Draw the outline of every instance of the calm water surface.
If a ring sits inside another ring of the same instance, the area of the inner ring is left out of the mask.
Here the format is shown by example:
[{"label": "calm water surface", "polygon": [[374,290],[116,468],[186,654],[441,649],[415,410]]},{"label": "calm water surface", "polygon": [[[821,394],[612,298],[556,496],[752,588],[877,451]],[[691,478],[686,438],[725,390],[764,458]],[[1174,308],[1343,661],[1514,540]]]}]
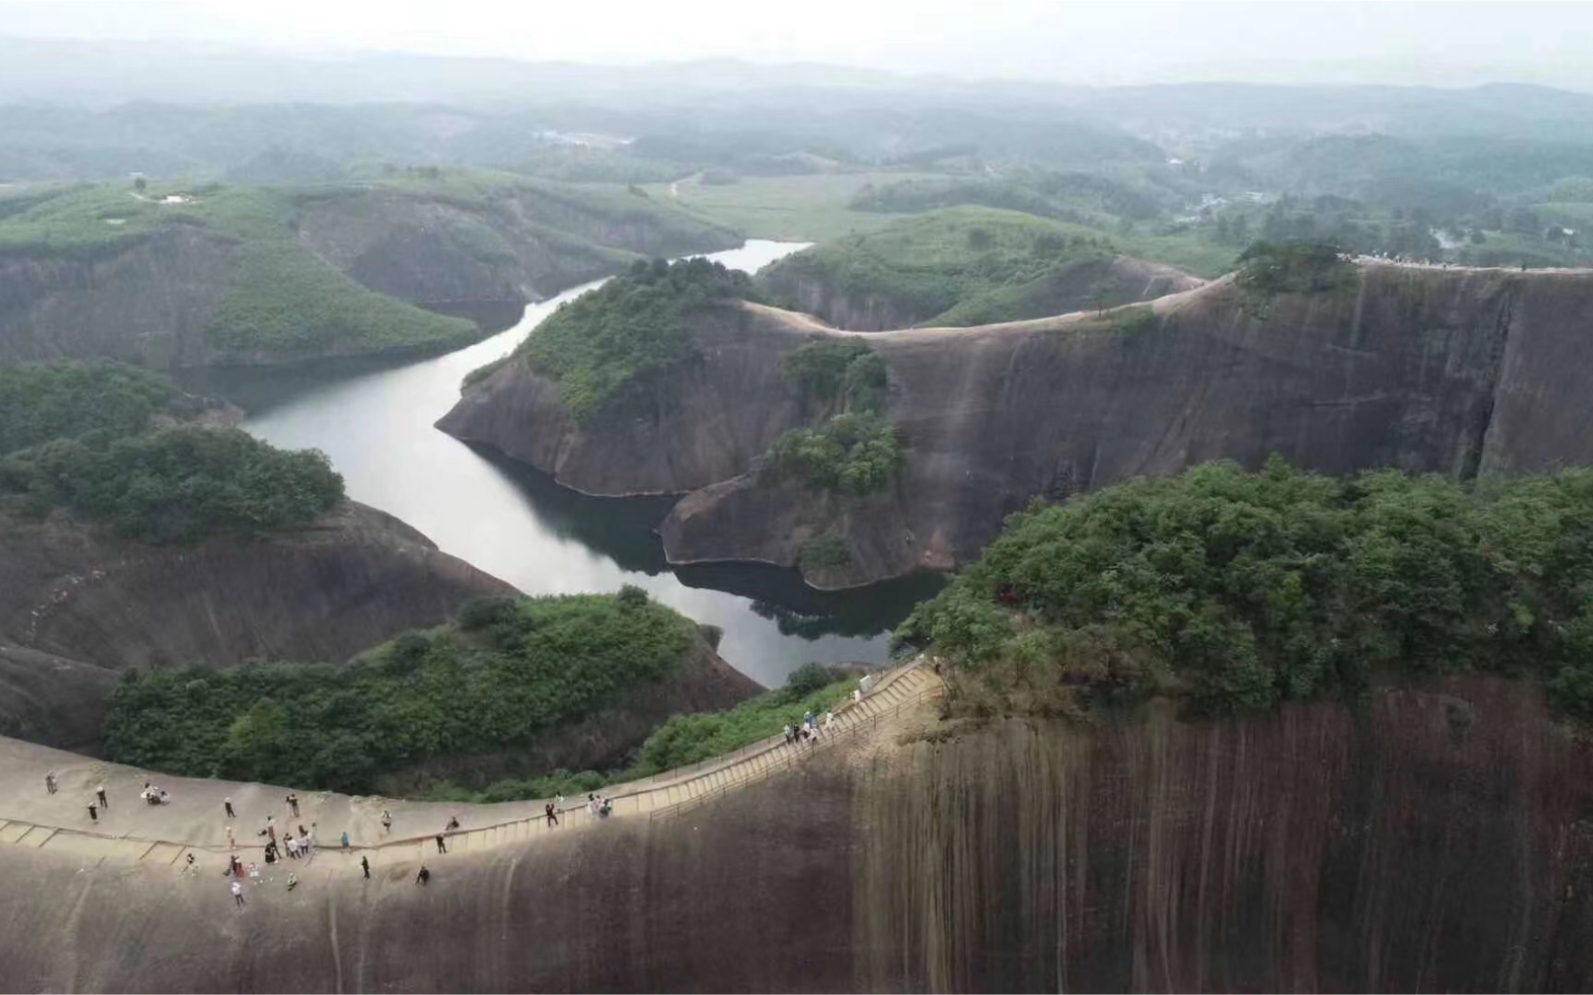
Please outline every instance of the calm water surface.
[{"label": "calm water surface", "polygon": [[[230,399],[249,411],[242,428],[280,447],[321,449],[344,477],[350,497],[396,515],[451,553],[531,594],[614,591],[623,583],[636,584],[693,619],[723,627],[722,656],[761,683],[773,686],[804,661],[884,661],[888,628],[939,587],[939,578],[919,576],[841,595],[819,595],[804,587],[793,571],[751,566],[668,568],[654,528],[668,510],[670,500],[588,498],[561,487],[539,471],[463,444],[432,426],[456,401],[464,374],[511,351],[556,305],[595,287],[595,282],[527,307],[523,320],[506,332],[442,357],[377,368],[334,364],[290,371],[212,371],[202,387]],[[743,247],[709,256],[733,268],[753,271],[805,245],[751,240]]]}]

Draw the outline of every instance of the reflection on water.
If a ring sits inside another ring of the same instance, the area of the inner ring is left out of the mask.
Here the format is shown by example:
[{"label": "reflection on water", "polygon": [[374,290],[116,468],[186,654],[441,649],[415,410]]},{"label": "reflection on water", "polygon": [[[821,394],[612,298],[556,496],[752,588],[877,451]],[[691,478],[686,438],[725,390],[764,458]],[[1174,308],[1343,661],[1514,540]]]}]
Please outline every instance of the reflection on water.
[{"label": "reflection on water", "polygon": [[[731,663],[765,685],[776,684],[803,662],[884,661],[887,651],[886,631],[940,584],[938,577],[913,576],[860,591],[827,594],[808,590],[794,571],[755,565],[711,565],[669,570],[654,529],[673,503],[667,498],[617,499],[588,497],[558,486],[546,474],[452,439],[432,426],[457,400],[464,373],[506,354],[547,314],[594,283],[526,308],[524,320],[503,333],[451,354],[419,361],[338,361],[285,370],[213,370],[189,385],[226,398],[249,412],[241,427],[280,447],[321,449],[344,476],[349,496],[398,516],[451,553],[531,594],[611,591],[630,582],[694,619],[724,629],[720,651]],[[710,257],[751,272],[803,245],[757,241]]]}]

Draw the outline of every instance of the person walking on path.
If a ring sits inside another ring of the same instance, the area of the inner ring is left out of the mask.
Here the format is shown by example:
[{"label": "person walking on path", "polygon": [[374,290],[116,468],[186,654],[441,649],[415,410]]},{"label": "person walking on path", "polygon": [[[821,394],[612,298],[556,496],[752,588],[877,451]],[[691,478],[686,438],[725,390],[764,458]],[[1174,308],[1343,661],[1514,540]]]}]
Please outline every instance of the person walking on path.
[{"label": "person walking on path", "polygon": [[105,810],[109,809],[108,801],[105,787],[102,782],[96,789],[96,795],[101,809]]},{"label": "person walking on path", "polygon": [[46,773],[45,778],[45,784],[48,794],[53,795],[57,792],[57,783],[55,773],[52,771]]},{"label": "person walking on path", "polygon": [[295,793],[290,792],[285,799],[295,817],[298,817],[300,813],[298,799]]},{"label": "person walking on path", "polygon": [[384,833],[391,833],[392,818],[389,812],[384,809],[381,819]]},{"label": "person walking on path", "polygon": [[367,856],[362,855],[361,859],[361,863],[364,879],[371,879],[370,868]]},{"label": "person walking on path", "polygon": [[444,836],[442,833],[438,833],[435,838],[438,853],[447,853]]},{"label": "person walking on path", "polygon": [[416,881],[418,884],[425,885],[429,883],[430,873],[426,866],[422,865],[417,875]]},{"label": "person walking on path", "polygon": [[346,850],[350,848],[350,836],[346,830],[342,832],[340,839],[342,849]]},{"label": "person walking on path", "polygon": [[231,884],[230,889],[236,905],[241,908],[246,904],[241,883],[235,879]]},{"label": "person walking on path", "polygon": [[230,797],[224,799],[224,808],[225,814],[228,819],[235,819],[236,817],[230,798]]},{"label": "person walking on path", "polygon": [[92,822],[97,823],[98,815],[98,807],[92,800],[87,807]]},{"label": "person walking on path", "polygon": [[229,849],[230,850],[236,848],[234,828],[230,825],[225,827],[225,833]]},{"label": "person walking on path", "polygon": [[557,826],[558,822],[553,803],[549,802],[545,806],[546,825],[550,826]]}]

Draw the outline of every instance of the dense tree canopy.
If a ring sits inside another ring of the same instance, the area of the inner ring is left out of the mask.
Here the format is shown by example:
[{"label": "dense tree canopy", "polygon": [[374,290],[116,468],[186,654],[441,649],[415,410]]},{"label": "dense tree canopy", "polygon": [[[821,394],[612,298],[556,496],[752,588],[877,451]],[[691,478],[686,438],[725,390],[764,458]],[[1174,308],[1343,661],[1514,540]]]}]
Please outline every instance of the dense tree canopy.
[{"label": "dense tree canopy", "polygon": [[116,438],[141,432],[151,426],[153,417],[181,395],[166,378],[136,368],[112,363],[62,363],[0,367],[0,455],[59,438],[74,438],[95,430]]},{"label": "dense tree canopy", "polygon": [[78,438],[60,438],[0,459],[0,498],[8,497],[29,513],[42,515],[55,508],[113,525],[122,535],[153,542],[190,541],[223,531],[273,531],[305,525],[343,498],[343,482],[323,454],[313,451],[283,452],[236,429],[180,426],[116,439],[101,431]]},{"label": "dense tree canopy", "polygon": [[661,260],[637,264],[628,272],[609,281],[599,288],[562,305],[527,337],[518,352],[533,369],[558,381],[563,402],[577,422],[586,422],[641,377],[687,362],[699,355],[689,321],[711,302],[753,295],[749,276],[700,257],[671,263]]},{"label": "dense tree canopy", "polygon": [[462,607],[457,625],[402,636],[347,666],[271,664],[217,671],[194,667],[130,676],[119,689],[106,728],[106,752],[117,761],[188,775],[260,780],[352,792],[370,792],[377,775],[442,755],[490,751],[514,745],[561,723],[585,717],[625,692],[665,678],[683,661],[696,629],[691,621],[647,599],[614,595],[573,595],[528,598],[486,598]]},{"label": "dense tree canopy", "polygon": [[1553,702],[1572,714],[1593,720],[1593,470],[1477,484],[1474,491],[1448,480],[1383,471],[1340,480],[1297,471],[1275,458],[1262,473],[1248,473],[1231,464],[1205,464],[1172,479],[1133,481],[1053,507],[1037,506],[1011,517],[1002,535],[935,600],[921,605],[897,632],[897,640],[929,645],[1001,693],[1050,707],[1111,696],[1171,691],[1213,710],[1265,708],[1281,700],[1357,693],[1378,669],[1419,675],[1466,671],[1535,675],[1547,682]]}]

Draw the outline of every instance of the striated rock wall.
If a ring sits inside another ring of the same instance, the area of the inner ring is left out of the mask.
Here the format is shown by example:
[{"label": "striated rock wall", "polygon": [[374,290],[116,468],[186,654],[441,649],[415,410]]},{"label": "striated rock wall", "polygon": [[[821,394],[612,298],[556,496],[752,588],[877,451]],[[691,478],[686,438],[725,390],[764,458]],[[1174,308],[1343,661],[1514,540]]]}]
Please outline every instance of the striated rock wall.
[{"label": "striated rock wall", "polygon": [[623,404],[604,411],[588,426],[576,426],[564,408],[557,384],[512,360],[467,389],[459,403],[436,425],[461,440],[483,443],[552,475],[559,483],[585,493],[610,496],[686,492],[740,474],[784,432],[828,412],[804,405],[803,397],[781,374],[781,357],[816,335],[831,334],[830,329],[807,318],[766,308],[728,305],[707,308],[694,330],[703,359],[667,377],[636,386]]},{"label": "striated rock wall", "polygon": [[204,331],[232,284],[234,247],[232,240],[190,226],[171,226],[128,245],[89,257],[0,256],[0,362],[37,361],[83,358],[108,358],[156,369],[172,369],[202,364],[208,356]]},{"label": "striated rock wall", "polygon": [[[1585,990],[1593,983],[1593,952],[1583,940],[1593,923],[1593,791],[1587,747],[1554,728],[1528,685],[1457,679],[1426,690],[1378,691],[1363,706],[1291,706],[1267,716],[1192,725],[1161,707],[1091,729],[1013,718],[943,741],[889,746],[871,762],[844,750],[665,822],[628,819],[447,856],[382,851],[367,882],[353,859],[323,852],[290,894],[280,881],[250,889],[248,908],[234,909],[212,854],[197,879],[163,866],[94,866],[95,861],[0,842],[0,986],[10,990],[680,991]],[[428,888],[413,883],[419,859],[434,872]]]},{"label": "striated rock wall", "polygon": [[[441,426],[553,471],[564,484],[595,493],[696,490],[659,527],[671,562],[734,559],[796,565],[804,542],[838,524],[851,536],[851,564],[807,578],[825,588],[862,584],[923,567],[946,569],[977,556],[1007,516],[1037,494],[1054,499],[1138,476],[1171,474],[1195,463],[1227,457],[1255,467],[1274,451],[1301,466],[1336,474],[1383,466],[1455,476],[1531,472],[1593,460],[1593,412],[1582,386],[1593,374],[1584,316],[1593,311],[1593,273],[1418,269],[1374,264],[1349,292],[1280,296],[1261,310],[1226,279],[1152,302],[1153,320],[1132,308],[967,328],[925,328],[869,335],[889,369],[888,416],[909,449],[909,468],[892,492],[836,507],[834,501],[793,489],[767,490],[745,475],[775,429],[803,423],[775,379],[779,358],[804,336],[832,334],[805,317],[747,304],[733,365],[708,363],[658,388],[652,418],[644,424],[614,421],[574,434],[561,424],[556,394],[527,370],[510,366],[471,388]],[[726,424],[756,426],[733,446],[722,443]]]}]

